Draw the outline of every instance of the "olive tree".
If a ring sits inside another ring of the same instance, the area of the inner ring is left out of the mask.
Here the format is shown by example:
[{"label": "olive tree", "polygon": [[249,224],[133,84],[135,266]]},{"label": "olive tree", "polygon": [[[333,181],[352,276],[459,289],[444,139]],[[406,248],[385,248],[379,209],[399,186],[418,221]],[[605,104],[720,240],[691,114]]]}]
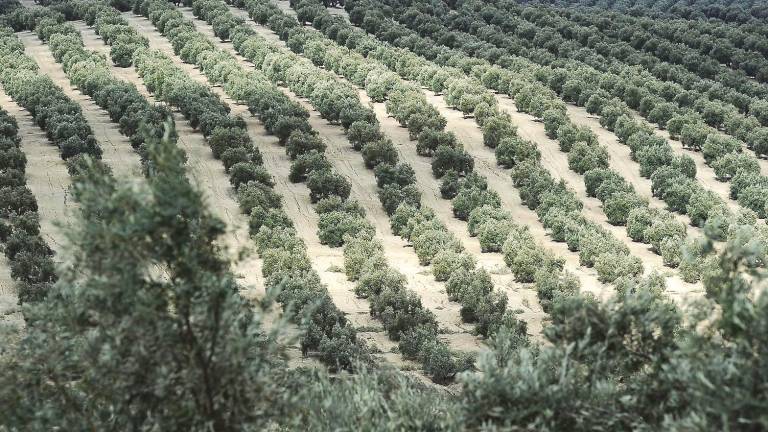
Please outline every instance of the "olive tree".
[{"label": "olive tree", "polygon": [[606,149],[601,146],[590,145],[582,142],[578,142],[573,145],[571,150],[568,154],[568,160],[569,168],[578,173],[583,174],[590,170],[598,168],[607,168],[609,164],[609,156]]},{"label": "olive tree", "polygon": [[310,190],[310,199],[314,204],[321,199],[330,197],[335,195],[343,199],[348,199],[351,189],[351,185],[347,179],[340,175],[329,170],[312,171],[307,178],[307,186]]},{"label": "olive tree", "polygon": [[373,168],[382,163],[393,165],[397,164],[398,158],[397,150],[394,147],[393,143],[388,139],[382,139],[365,144],[362,149],[362,155],[367,168]]},{"label": "olive tree", "polygon": [[444,251],[448,251],[461,252],[462,248],[458,240],[446,230],[442,229],[428,229],[412,238],[414,249],[422,265],[429,265],[437,254]]},{"label": "olive tree", "polygon": [[623,192],[623,191],[611,195],[603,202],[603,209],[606,215],[608,222],[613,225],[626,225],[630,212],[639,207],[648,207],[648,202],[637,194],[632,192]]},{"label": "olive tree", "polygon": [[287,155],[293,160],[299,156],[312,151],[322,153],[326,150],[326,145],[322,139],[316,134],[299,131],[295,131],[291,133],[286,142],[285,150]]},{"label": "olive tree", "polygon": [[562,296],[567,296],[577,294],[581,286],[580,282],[577,276],[567,271],[555,272],[543,269],[536,272],[535,277],[536,290],[539,303],[544,311],[549,314],[553,301]]},{"label": "olive tree", "polygon": [[643,265],[641,260],[637,257],[627,254],[603,253],[596,257],[594,267],[598,274],[598,278],[601,282],[612,283],[621,277],[630,276],[636,276],[642,274],[643,270]]},{"label": "olive tree", "polygon": [[482,206],[490,206],[496,208],[501,208],[501,199],[495,191],[476,187],[461,187],[457,195],[453,198],[452,203],[453,212],[454,216],[461,220],[467,220],[470,214],[473,210]]},{"label": "olive tree", "polygon": [[305,181],[310,174],[317,171],[327,171],[331,170],[332,166],[325,156],[325,154],[314,150],[312,150],[297,157],[292,163],[290,168],[289,179],[292,182],[296,183]]},{"label": "olive tree", "polygon": [[462,149],[442,145],[436,149],[432,162],[432,171],[434,176],[440,178],[451,169],[460,175],[464,175],[470,173],[474,167],[474,160],[469,154]]},{"label": "olive tree", "polygon": [[501,139],[495,150],[497,164],[506,168],[510,168],[520,162],[527,160],[532,160],[536,161],[540,160],[541,155],[535,143],[528,141],[516,136]]},{"label": "olive tree", "polygon": [[517,134],[516,128],[511,123],[508,117],[502,116],[495,116],[486,120],[482,128],[484,145],[490,148],[496,148],[504,138],[515,137]]},{"label": "olive tree", "polygon": [[476,263],[475,258],[471,255],[464,252],[457,252],[448,250],[437,253],[432,260],[432,269],[434,277],[438,281],[447,281],[454,272],[463,270],[468,271],[474,270]]},{"label": "olive tree", "polygon": [[344,244],[346,236],[368,238],[372,238],[375,232],[373,226],[362,217],[356,214],[352,214],[341,211],[335,211],[321,214],[318,223],[318,234],[321,244],[325,244],[331,247],[338,247]]},{"label": "olive tree", "polygon": [[509,211],[490,205],[485,205],[476,208],[470,212],[468,220],[468,230],[471,236],[476,236],[480,233],[481,226],[490,221],[512,221],[512,215]]},{"label": "olive tree", "polygon": [[458,143],[455,135],[451,132],[443,131],[432,129],[426,129],[419,134],[416,149],[418,155],[425,156],[432,156],[439,146],[457,147]]},{"label": "olive tree", "polygon": [[676,220],[670,215],[669,216],[656,219],[645,231],[645,240],[650,243],[654,251],[661,253],[661,244],[665,239],[674,238],[683,239],[686,235],[686,227],[683,223]]}]

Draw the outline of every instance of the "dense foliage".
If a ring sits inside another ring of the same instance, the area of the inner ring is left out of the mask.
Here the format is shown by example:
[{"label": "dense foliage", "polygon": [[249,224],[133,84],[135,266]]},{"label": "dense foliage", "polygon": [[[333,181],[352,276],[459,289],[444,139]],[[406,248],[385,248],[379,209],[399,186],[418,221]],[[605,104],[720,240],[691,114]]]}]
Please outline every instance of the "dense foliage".
[{"label": "dense foliage", "polygon": [[26,157],[20,147],[20,139],[17,120],[4,110],[0,110],[0,240],[4,245],[4,253],[10,264],[11,278],[17,282],[19,303],[37,302],[44,299],[57,279],[52,258],[53,252],[41,235],[37,201],[32,192],[26,185],[25,171],[26,167]]},{"label": "dense foliage", "polygon": [[[758,158],[768,153],[768,113],[759,60],[748,60],[741,51],[759,50],[764,31],[738,39],[763,19],[761,9],[724,9],[703,0],[673,7],[676,1],[589,2],[631,12],[626,14],[522,5],[507,0],[449,2],[392,0],[347,1],[348,17],[326,11],[331,2],[291,1],[295,16],[267,0],[185,0],[201,26],[205,20],[221,42],[208,40],[183,13],[165,0],[42,2],[51,8],[34,9],[0,6],[14,30],[33,29],[48,45],[71,81],[100,105],[144,155],[146,183],[121,185],[98,160],[100,149],[77,104],[43,76],[10,30],[0,33],[0,84],[32,117],[68,162],[79,204],[70,261],[54,273],[50,250],[40,238],[35,199],[24,185],[25,160],[15,121],[0,110],[0,236],[26,306],[27,327],[20,344],[6,343],[0,351],[0,429],[260,430],[761,430],[767,428],[768,296],[763,289],[768,242],[766,181]],[[317,217],[317,237],[329,247],[343,247],[344,272],[405,359],[417,361],[434,383],[458,383],[459,393],[447,395],[379,364],[346,316],[335,306],[284,206],[253,136],[250,120],[235,115],[211,86],[196,82],[163,51],[151,49],[112,5],[147,17],[181,57],[255,116],[291,160],[290,182],[303,183]],[[151,106],[133,87],[113,78],[105,59],[85,50],[70,20],[85,19],[111,47],[111,61],[118,66],[134,66],[154,98],[180,111],[223,164],[261,260],[268,294],[255,304],[246,304],[219,243],[225,225],[209,213],[199,192],[186,180],[183,152],[177,148],[168,109]],[[416,255],[487,343],[479,358],[449,349],[436,318],[388,259],[363,206],[350,198],[352,186],[325,154],[327,144],[298,100],[303,97],[326,121],[341,130],[373,175],[393,232],[408,241]],[[518,284],[533,284],[547,319],[540,339],[529,338],[526,323],[509,307],[506,294],[421,198],[414,168],[403,162],[372,109],[360,100],[361,88],[406,130],[418,154],[429,159],[443,199],[485,253],[500,253]],[[520,197],[554,241],[561,242],[615,292],[602,300],[581,290],[578,277],[504,205],[457,136],[446,131],[447,120],[425,95],[425,89],[439,94],[453,108],[475,121],[488,148]],[[498,100],[508,95],[519,110],[540,120],[546,133],[567,156],[568,168],[583,180],[586,194],[599,200],[608,223],[626,227],[620,237],[588,218],[577,193],[543,166],[538,145],[522,138]],[[632,162],[667,209],[654,207],[613,165],[595,132],[572,122],[567,103],[585,107],[631,151]],[[622,241],[624,237],[646,244],[686,281],[702,280],[703,298],[683,307],[671,299],[662,274],[648,272]],[[265,310],[274,298],[287,318],[300,326],[300,347],[329,368],[289,368],[283,357],[286,321],[269,322]],[[704,186],[694,158],[673,147],[678,139],[685,152],[699,152],[718,180],[730,182],[728,200]],[[681,14],[699,40],[662,27],[680,23],[664,14]],[[243,7],[256,22],[278,34],[287,49],[234,12]],[[688,224],[703,228],[705,238],[688,238]],[[229,42],[242,59],[217,46]],[[726,39],[739,49],[718,48]]]}]

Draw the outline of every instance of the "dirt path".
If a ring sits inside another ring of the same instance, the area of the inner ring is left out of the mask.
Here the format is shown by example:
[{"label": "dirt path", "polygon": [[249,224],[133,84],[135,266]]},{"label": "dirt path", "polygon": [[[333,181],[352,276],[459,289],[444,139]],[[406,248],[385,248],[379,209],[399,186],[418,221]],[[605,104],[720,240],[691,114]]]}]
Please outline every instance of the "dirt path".
[{"label": "dirt path", "polygon": [[7,321],[15,321],[21,318],[17,292],[16,283],[10,276],[10,263],[3,254],[0,258],[0,323]]},{"label": "dirt path", "polygon": [[[63,160],[60,158],[58,149],[46,138],[45,133],[36,126],[28,112],[17,104],[0,87],[0,105],[17,120],[19,128],[20,145],[27,159],[26,174],[27,185],[37,199],[42,238],[58,253],[53,261],[60,264],[66,242],[62,228],[66,226],[68,219],[67,214],[72,202],[69,193],[70,178]],[[16,282],[10,278],[10,265],[5,256],[0,256],[0,323],[23,327],[23,320],[18,302]]]},{"label": "dirt path", "polygon": [[[391,352],[397,345],[388,339],[379,322],[371,318],[368,300],[359,299],[353,294],[354,284],[347,280],[345,274],[336,269],[343,268],[344,260],[342,250],[320,244],[316,231],[319,218],[312,207],[306,185],[291,183],[288,179],[290,160],[275,138],[267,133],[255,117],[250,116],[246,107],[237,104],[227,96],[219,86],[212,87],[213,91],[229,104],[233,114],[242,114],[252,139],[263,155],[265,166],[276,182],[275,191],[283,197],[284,209],[297,228],[299,236],[307,246],[307,253],[312,259],[313,267],[327,287],[335,305],[345,314],[356,327],[364,327],[366,331],[360,332],[360,336],[370,344],[375,345],[382,352],[381,356],[387,361],[398,366],[414,367],[414,363],[406,361],[399,355]],[[128,13],[123,14],[129,23],[149,39],[151,48],[161,50],[173,60],[174,64],[181,68],[195,80],[207,85],[207,80],[195,66],[183,62],[174,53],[169,41],[156,31],[148,19]]]},{"label": "dirt path", "polygon": [[[177,144],[187,152],[188,177],[202,193],[211,211],[227,224],[227,233],[222,239],[222,245],[226,247],[232,259],[236,259],[240,251],[249,249],[251,245],[248,229],[248,218],[241,213],[227,176],[221,163],[214,158],[201,133],[194,131],[186,120],[179,113],[173,113],[179,139]],[[261,260],[253,253],[249,253],[242,259],[235,262],[234,271],[244,289],[242,294],[248,298],[256,298],[264,296],[264,284],[261,274]],[[139,92],[151,103],[157,103],[146,87],[134,68],[121,68],[113,65],[109,68],[114,76],[135,85]],[[108,59],[110,49],[96,33],[82,21],[72,23],[80,31],[86,48],[106,55]]]},{"label": "dirt path", "polygon": [[[450,201],[442,198],[439,191],[439,181],[432,176],[430,159],[417,155],[414,142],[409,139],[408,131],[387,114],[385,103],[373,103],[363,89],[358,88],[358,94],[362,103],[370,106],[374,111],[383,131],[394,143],[401,161],[407,162],[414,168],[417,184],[422,194],[422,201],[424,205],[434,210],[437,217],[455,237],[459,240],[466,250],[476,258],[479,266],[489,272],[496,288],[507,293],[509,301],[508,308],[512,310],[521,311],[517,316],[528,323],[529,333],[535,336],[541,335],[543,321],[547,316],[540,307],[534,285],[517,283],[503,260],[502,253],[482,253],[478,239],[469,235],[466,222],[454,218]],[[230,11],[237,16],[243,17],[253,30],[266,39],[286,49],[285,43],[271,30],[252,21],[245,11],[230,6]]]},{"label": "dirt path", "polygon": [[[631,151],[629,146],[620,143],[617,136],[612,132],[602,127],[599,123],[598,117],[589,114],[584,108],[573,105],[567,103],[568,116],[575,125],[587,127],[595,133],[599,143],[605,147],[610,157],[610,167],[622,175],[634,188],[639,195],[648,199],[651,208],[667,209],[666,203],[660,199],[652,195],[650,179],[645,178],[640,175],[640,164],[631,160]],[[697,227],[691,226],[689,217],[678,213],[670,212],[677,220],[686,224],[689,233],[698,236],[703,236],[703,231]]]},{"label": "dirt path", "polygon": [[[556,178],[563,179],[584,204],[583,214],[590,220],[598,224],[627,245],[631,253],[642,260],[646,268],[646,273],[654,269],[660,272],[671,272],[664,264],[661,257],[650,250],[650,246],[637,242],[633,242],[628,236],[624,227],[611,225],[602,209],[602,204],[598,199],[587,196],[586,189],[582,176],[570,170],[568,166],[567,154],[560,151],[558,143],[546,136],[543,123],[536,121],[532,116],[517,111],[516,107],[511,99],[497,95],[497,100],[501,108],[511,115],[512,121],[518,128],[518,134],[523,138],[536,143],[542,155],[542,164]],[[669,274],[667,278],[668,292],[674,295],[684,295],[688,293],[702,293],[701,285],[685,283],[678,275]],[[482,147],[482,136],[474,138],[473,142],[479,141],[480,145],[472,144],[476,150],[493,158],[493,152],[489,149]],[[453,117],[464,118],[460,112],[454,110]],[[446,108],[443,101],[441,108],[444,113]],[[476,127],[477,133],[482,132]]]},{"label": "dirt path", "polygon": [[[449,331],[443,336],[456,349],[464,351],[477,351],[480,346],[476,337],[471,334],[472,326],[462,323],[460,316],[460,304],[449,301],[445,289],[445,284],[435,281],[429,269],[420,265],[415,254],[405,241],[392,233],[389,220],[378,199],[376,181],[372,172],[365,167],[361,155],[353,150],[342,128],[327,123],[309,103],[286,89],[282,90],[310,112],[310,124],[328,144],[326,152],[335,169],[342,175],[349,179],[352,185],[351,198],[357,200],[365,210],[368,220],[372,222],[377,231],[377,237],[382,243],[386,257],[391,265],[406,276],[409,288],[419,295],[424,306],[434,312],[440,325]],[[235,57],[244,68],[253,69],[253,65],[237,54],[232,44],[222,42],[214,35],[212,27],[203,21],[196,19],[189,8],[181,9],[187,18],[194,21],[199,31],[212,40],[217,46]]]},{"label": "dirt path", "polygon": [[49,76],[64,92],[69,97],[80,105],[84,116],[93,131],[95,137],[100,144],[103,151],[102,159],[112,170],[116,177],[126,179],[141,179],[141,171],[140,160],[131,147],[129,139],[120,133],[116,125],[112,123],[107,113],[97,105],[92,99],[73,87],[63,70],[62,65],[56,62],[50,50],[34,33],[28,32],[17,33],[25,48],[26,53],[36,60],[40,68],[40,73]]},{"label": "dirt path", "polygon": [[[453,217],[451,202],[442,198],[439,191],[439,181],[432,176],[430,159],[417,155],[414,142],[410,141],[408,131],[387,114],[385,103],[373,103],[364,90],[358,88],[358,94],[362,103],[370,106],[374,111],[385,135],[391,139],[397,148],[400,160],[408,163],[414,168],[418,187],[422,194],[422,201],[424,205],[434,210],[437,217],[447,228],[477,260],[480,267],[488,271],[492,278],[495,286],[508,294],[510,309],[524,311],[517,316],[528,323],[529,332],[538,336],[542,328],[542,320],[546,316],[539,305],[535,289],[532,284],[521,284],[514,281],[514,277],[504,262],[501,253],[482,253],[478,239],[469,235],[466,223]],[[285,43],[271,30],[250,20],[246,12],[230,6],[231,13],[243,18],[257,34],[286,49]],[[360,169],[366,169],[361,162]]]},{"label": "dirt path", "polygon": [[[665,138],[669,142],[673,152],[677,155],[688,155],[694,160],[696,167],[696,179],[701,185],[717,194],[728,206],[733,211],[737,211],[742,208],[736,201],[731,199],[729,195],[730,191],[729,183],[717,180],[713,169],[706,164],[701,152],[694,151],[685,149],[679,140],[672,139],[668,131],[660,129],[657,125],[646,122],[645,123],[650,124],[654,129],[655,135]],[[644,121],[639,113],[633,111],[636,120]]]},{"label": "dirt path", "polygon": [[542,328],[542,321],[547,316],[539,306],[535,285],[516,282],[513,275],[505,263],[501,253],[482,252],[478,238],[469,236],[467,223],[454,217],[451,202],[442,198],[439,189],[439,180],[435,179],[431,173],[430,158],[419,156],[416,152],[415,142],[410,140],[408,130],[398,124],[396,120],[387,114],[385,104],[372,102],[364,90],[358,89],[361,100],[373,109],[384,132],[395,144],[401,160],[411,165],[414,169],[418,186],[422,193],[422,201],[424,205],[433,209],[437,217],[462,244],[468,252],[476,258],[479,266],[489,272],[496,288],[508,294],[510,310],[523,310],[518,316],[528,324],[529,334],[540,335]]},{"label": "dirt path", "polygon": [[[38,205],[38,212],[40,217],[41,235],[60,258],[67,242],[63,230],[67,228],[69,217],[68,212],[73,209],[74,203],[69,193],[70,179],[65,163],[61,158],[59,151],[47,138],[44,131],[38,128],[29,112],[17,105],[4,91],[0,90],[0,100],[4,109],[17,119],[21,141],[21,147],[27,159],[26,174],[27,185],[36,198]],[[54,259],[57,263],[61,260],[56,256]]]}]

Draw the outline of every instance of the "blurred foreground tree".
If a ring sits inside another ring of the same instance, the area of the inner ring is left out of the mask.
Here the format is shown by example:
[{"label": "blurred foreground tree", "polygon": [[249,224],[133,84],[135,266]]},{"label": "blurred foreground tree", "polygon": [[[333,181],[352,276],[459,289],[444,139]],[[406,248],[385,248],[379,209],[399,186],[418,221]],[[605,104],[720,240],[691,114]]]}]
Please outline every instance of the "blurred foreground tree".
[{"label": "blurred foreground tree", "polygon": [[285,394],[276,391],[281,360],[272,336],[262,331],[262,313],[242,299],[223,250],[216,244],[226,227],[208,211],[200,193],[186,179],[183,153],[170,140],[166,139],[148,143],[149,174],[145,183],[120,183],[92,161],[84,162],[75,178],[73,191],[80,205],[74,227],[69,233],[68,262],[46,301],[25,310],[28,328],[13,360],[3,365],[0,380],[0,403],[4,412],[1,422],[11,430],[258,430],[280,414]]}]

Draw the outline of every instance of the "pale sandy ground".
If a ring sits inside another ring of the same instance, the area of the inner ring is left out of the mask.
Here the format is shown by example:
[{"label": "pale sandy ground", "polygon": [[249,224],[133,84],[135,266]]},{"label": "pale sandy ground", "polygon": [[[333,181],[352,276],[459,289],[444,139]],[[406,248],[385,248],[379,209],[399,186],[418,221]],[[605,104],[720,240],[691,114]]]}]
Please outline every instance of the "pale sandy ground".
[{"label": "pale sandy ground", "polygon": [[489,272],[494,282],[495,287],[508,295],[510,309],[524,311],[517,316],[526,322],[532,335],[539,336],[542,328],[542,321],[546,316],[539,304],[534,285],[516,282],[501,253],[482,252],[478,238],[469,236],[467,223],[458,219],[453,216],[451,202],[442,198],[439,189],[439,180],[435,179],[431,173],[430,158],[419,156],[416,152],[415,141],[410,141],[407,129],[399,125],[396,120],[386,114],[385,103],[373,103],[364,90],[358,90],[362,101],[372,107],[385,133],[395,144],[401,160],[411,165],[416,173],[417,182],[422,192],[422,203],[434,210],[438,218],[461,242],[468,252],[476,258],[479,266]]},{"label": "pale sandy ground", "polygon": [[[542,320],[546,316],[539,305],[534,289],[526,288],[514,283],[513,279],[500,254],[481,253],[478,240],[470,238],[466,230],[466,224],[453,218],[450,202],[439,197],[438,182],[432,177],[429,159],[416,155],[415,146],[408,138],[407,129],[403,128],[393,119],[387,116],[384,104],[373,104],[374,108],[385,132],[397,145],[400,155],[413,166],[417,173],[417,181],[423,193],[424,203],[436,210],[442,221],[446,223],[480,263],[490,267],[492,273],[501,273],[494,276],[495,284],[509,293],[510,301],[510,308],[524,310],[520,317],[528,322],[532,333],[538,335],[542,327]],[[503,206],[513,214],[516,222],[527,225],[539,243],[547,246],[554,252],[566,258],[566,268],[580,279],[585,290],[605,299],[612,292],[611,288],[598,281],[594,270],[585,268],[579,265],[578,254],[570,252],[564,244],[552,242],[538,220],[535,213],[521,204],[519,196],[512,186],[509,176],[496,165],[493,151],[486,149],[491,157],[481,157],[470,149],[471,139],[483,149],[481,132],[471,119],[463,119],[461,114],[438,103],[433,99],[443,99],[432,95],[431,101],[448,120],[448,129],[455,133],[475,159],[475,170],[488,178],[489,186],[500,194]],[[269,29],[248,20],[249,25],[264,37],[278,44],[282,44],[278,37]],[[230,8],[235,14],[248,18],[244,11]],[[364,96],[364,101],[369,99],[360,91]]]},{"label": "pale sandy ground", "polygon": [[[552,242],[539,222],[534,212],[521,204],[519,196],[512,186],[508,171],[496,165],[494,152],[482,144],[482,132],[473,120],[465,118],[461,113],[448,107],[443,97],[424,91],[427,98],[448,120],[447,129],[455,133],[475,160],[477,171],[488,178],[490,186],[499,193],[505,208],[510,210],[519,222],[528,225],[534,235],[542,244],[546,244],[556,253],[566,258],[568,269],[579,277],[585,290],[604,298],[612,292],[611,288],[598,281],[594,270],[585,268],[579,265],[577,253],[570,252],[565,244]],[[511,99],[499,97],[499,104],[511,114],[521,136],[537,143],[542,154],[542,164],[554,175],[565,180],[585,204],[584,214],[627,243],[632,253],[643,261],[648,271],[652,269],[671,273],[671,269],[664,267],[661,257],[650,251],[648,246],[641,243],[632,242],[626,234],[624,227],[613,226],[608,223],[599,200],[587,197],[582,177],[568,169],[567,155],[559,150],[557,142],[547,138],[542,124],[526,114],[518,113]],[[699,290],[682,281],[679,276],[668,276],[669,292],[675,294]],[[268,29],[249,21],[252,27],[259,30],[259,34],[264,35],[271,34],[271,40],[275,41],[278,37]],[[274,2],[283,9],[287,7],[287,2]],[[239,11],[239,16],[245,16],[245,11]],[[391,134],[391,128],[385,127],[386,132]]]},{"label": "pale sandy ground", "polygon": [[[26,172],[27,185],[36,197],[41,228],[41,234],[48,244],[61,256],[67,243],[64,231],[68,225],[69,213],[74,207],[74,202],[69,192],[70,179],[65,163],[61,158],[58,148],[47,139],[45,132],[38,128],[28,111],[18,105],[2,91],[2,107],[17,119],[21,140],[21,147],[27,157]],[[61,257],[54,257],[55,262],[60,262]]]},{"label": "pale sandy ground", "polygon": [[592,221],[597,223],[627,245],[631,253],[641,259],[645,265],[647,272],[655,269],[661,272],[670,270],[670,274],[667,278],[668,292],[674,296],[701,292],[700,284],[690,284],[686,283],[669,269],[664,266],[661,257],[650,250],[650,246],[637,242],[633,242],[626,233],[625,227],[610,225],[602,209],[602,204],[598,199],[588,197],[582,175],[570,170],[568,166],[567,154],[559,150],[558,142],[546,136],[543,123],[535,120],[533,116],[519,112],[511,99],[497,95],[497,100],[501,108],[511,115],[513,122],[518,128],[518,133],[521,137],[537,143],[542,155],[542,165],[546,168],[557,178],[563,179],[584,204],[583,213]]},{"label": "pale sandy ground", "polygon": [[[441,326],[447,329],[450,333],[442,336],[456,349],[464,351],[475,351],[479,349],[478,339],[470,334],[472,326],[462,323],[459,313],[460,304],[449,301],[445,292],[445,284],[434,280],[428,267],[421,267],[413,250],[407,247],[407,243],[392,233],[389,223],[389,219],[378,200],[376,182],[372,172],[365,167],[361,155],[353,150],[340,126],[331,125],[319,116],[309,103],[286,89],[283,89],[286,94],[303,105],[311,113],[310,124],[324,139],[328,146],[327,153],[336,170],[349,179],[352,184],[352,198],[357,200],[366,211],[368,218],[377,229],[377,237],[382,243],[386,255],[391,265],[406,276],[409,288],[416,292],[421,297],[423,305],[434,312]],[[198,30],[214,41],[218,47],[235,56],[243,67],[252,68],[251,64],[238,55],[231,44],[221,42],[213,33],[212,27],[203,21],[195,18],[190,9],[186,8],[182,10],[187,18],[195,21]]]},{"label": "pale sandy ground", "polygon": [[[640,175],[640,165],[631,159],[629,146],[622,144],[614,133],[601,126],[599,122],[599,117],[587,113],[586,109],[567,103],[568,116],[575,125],[587,127],[596,134],[598,141],[607,151],[610,157],[610,167],[622,175],[627,182],[632,185],[637,193],[649,201],[650,207],[660,209],[667,209],[666,203],[660,199],[652,195],[651,186],[651,180]],[[689,216],[673,213],[677,220],[686,224],[689,233],[698,236],[703,234],[702,230],[697,227],[691,226]]]},{"label": "pale sandy ground", "polygon": [[[518,112],[511,99],[497,95],[500,106],[506,109],[511,115],[520,135],[525,138],[537,143],[542,154],[542,163],[554,175],[565,180],[585,204],[585,215],[605,228],[627,244],[632,254],[638,257],[644,262],[647,271],[654,269],[667,273],[668,292],[679,301],[685,301],[691,293],[694,298],[702,293],[700,284],[688,284],[675,274],[675,271],[664,266],[661,257],[651,252],[648,246],[641,243],[633,242],[626,234],[624,227],[619,227],[608,224],[600,202],[594,198],[587,197],[582,177],[568,168],[567,154],[560,152],[556,142],[547,137],[542,124],[529,115]],[[665,202],[653,197],[650,191],[650,180],[642,178],[639,174],[639,167],[630,159],[628,147],[621,145],[613,134],[601,127],[596,119],[588,115],[583,108],[569,106],[569,115],[576,124],[584,124],[595,130],[600,141],[607,146],[611,159],[611,166],[622,174],[642,195],[648,197],[652,207],[666,208]],[[463,132],[467,139],[462,141],[479,164],[490,167],[495,167],[495,157],[489,149],[482,147],[476,147],[479,153],[474,153],[469,149],[471,140],[482,140],[482,136],[471,137],[470,126],[466,127],[458,127],[454,132],[461,137]],[[446,106],[443,99],[429,92],[425,92],[427,96],[446,118],[459,117],[464,120],[462,115]],[[676,214],[677,218],[686,223],[690,235],[702,235],[702,229],[688,225],[689,218]],[[283,10],[289,10],[294,14],[287,1],[273,0]],[[346,16],[346,12],[342,9],[328,8],[339,15]],[[611,292],[603,287],[597,293],[603,297]],[[589,292],[595,289],[585,285]],[[729,204],[733,205],[734,201],[730,200]],[[725,196],[727,200],[727,187]]]},{"label": "pale sandy ground", "polygon": [[[174,119],[179,137],[178,144],[187,153],[187,176],[203,194],[205,200],[212,212],[226,223],[227,233],[219,240],[234,263],[233,269],[241,288],[241,294],[246,298],[254,301],[265,296],[265,288],[261,272],[262,261],[252,249],[252,243],[249,236],[247,216],[240,211],[235,195],[222,164],[213,157],[201,133],[194,131],[181,114],[174,112]],[[108,57],[110,49],[97,34],[82,21],[72,22],[80,31],[86,48],[102,53]],[[152,103],[158,103],[150,93],[134,68],[121,68],[113,65],[110,70],[116,77],[134,84],[142,95]],[[298,335],[298,327],[289,324],[283,337],[288,347],[292,364],[311,364],[311,359],[302,359],[296,341],[291,339]],[[271,327],[279,318],[279,313],[274,307],[266,318],[266,326]]]},{"label": "pale sandy ground", "polygon": [[[542,321],[546,316],[539,305],[534,285],[515,282],[514,277],[504,262],[501,253],[482,253],[478,238],[469,236],[466,222],[457,219],[453,216],[451,202],[442,198],[439,191],[439,181],[432,176],[430,158],[420,156],[416,153],[415,142],[410,140],[407,129],[403,127],[387,114],[385,104],[372,102],[364,90],[357,88],[362,103],[369,105],[374,111],[383,131],[395,144],[401,161],[409,163],[415,169],[417,184],[422,194],[422,201],[424,205],[434,210],[438,218],[448,229],[477,260],[479,266],[489,272],[497,288],[508,294],[510,310],[523,311],[517,316],[528,323],[529,333],[537,337],[541,335]],[[245,18],[247,22],[260,36],[285,48],[285,43],[270,29],[259,25],[249,19],[245,11],[230,6],[230,11],[237,16]],[[284,1],[282,6],[287,7],[288,3]],[[338,77],[342,80],[347,81],[342,77]]]},{"label": "pale sandy ground", "polygon": [[[26,172],[27,185],[37,199],[41,228],[41,235],[58,254],[54,259],[59,264],[66,239],[61,228],[66,224],[69,207],[72,203],[69,194],[70,179],[63,160],[60,158],[58,149],[47,139],[44,132],[35,125],[30,114],[14,102],[4,91],[0,88],[0,103],[5,110],[15,117],[18,123],[22,149],[27,159]],[[10,277],[9,263],[4,255],[0,258],[0,323],[23,327],[23,320],[18,303],[16,284]]]},{"label": "pale sandy ground", "polygon": [[[220,161],[214,159],[201,133],[194,131],[186,120],[176,112],[174,118],[179,137],[178,144],[187,153],[188,176],[203,194],[208,205],[212,212],[226,223],[228,232],[222,242],[234,258],[244,249],[248,249],[251,244],[248,232],[248,224],[247,217],[241,213],[227,175]],[[263,293],[264,285],[261,276],[261,260],[255,257],[255,254],[249,254],[245,260],[237,263],[236,272],[241,281],[248,289]],[[134,68],[123,68],[112,66],[111,71],[113,75],[136,86],[140,93],[152,103],[157,103],[146,87]],[[109,48],[97,34],[82,21],[72,23],[80,30],[86,48],[109,56]]]},{"label": "pale sandy ground", "polygon": [[[312,259],[313,267],[318,273],[323,283],[327,285],[330,294],[337,307],[344,312],[355,326],[371,329],[381,329],[380,323],[371,317],[369,311],[369,304],[366,300],[356,298],[353,293],[354,284],[348,281],[343,273],[336,270],[343,267],[344,260],[341,248],[331,248],[320,244],[316,231],[318,217],[311,204],[307,187],[303,184],[294,184],[287,180],[291,161],[285,154],[284,148],[278,145],[276,138],[268,135],[256,118],[249,116],[246,107],[238,105],[226,96],[219,86],[212,89],[229,104],[235,114],[243,114],[250,135],[263,154],[265,166],[273,176],[276,183],[275,190],[283,197],[284,207],[307,246],[307,253]],[[122,15],[138,30],[149,39],[151,48],[161,50],[196,81],[207,84],[207,79],[192,65],[183,63],[174,53],[170,44],[145,18],[126,13]],[[390,353],[397,345],[389,340],[383,330],[359,333],[368,343],[376,346],[383,352],[382,357],[393,364],[413,369],[414,364],[405,360],[398,354]]]},{"label": "pale sandy ground", "polygon": [[139,158],[132,149],[129,139],[120,133],[116,125],[112,123],[106,111],[102,109],[88,96],[83,94],[72,85],[64,72],[61,64],[57,63],[48,47],[32,32],[17,33],[25,48],[26,53],[37,61],[40,68],[40,73],[49,76],[64,92],[69,97],[80,105],[84,116],[92,130],[103,151],[102,159],[112,170],[116,178],[124,180],[141,178],[141,168]]},{"label": "pale sandy ground", "polygon": [[[669,132],[661,129],[656,125],[646,121],[649,124],[654,128],[656,135],[667,139],[676,155],[688,155],[694,160],[697,171],[696,177],[698,182],[708,189],[712,191],[725,201],[731,210],[738,211],[741,207],[736,201],[731,199],[729,195],[729,183],[723,181],[717,180],[713,169],[706,164],[701,152],[685,149],[680,141],[671,138]],[[639,113],[633,111],[635,118],[639,120],[644,120]]]}]

